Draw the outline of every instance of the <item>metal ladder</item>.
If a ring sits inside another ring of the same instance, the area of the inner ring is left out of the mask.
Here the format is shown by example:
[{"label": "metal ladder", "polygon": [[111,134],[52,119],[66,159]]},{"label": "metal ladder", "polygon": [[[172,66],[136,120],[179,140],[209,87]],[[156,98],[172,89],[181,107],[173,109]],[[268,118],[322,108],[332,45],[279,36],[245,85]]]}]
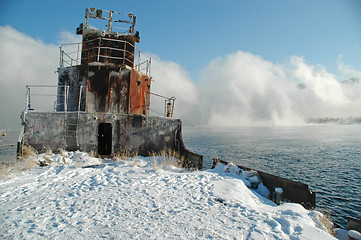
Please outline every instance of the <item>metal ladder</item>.
[{"label": "metal ladder", "polygon": [[78,150],[78,130],[79,116],[79,112],[66,112],[65,115],[65,131],[66,145],[66,149],[69,151],[73,151]]},{"label": "metal ladder", "polygon": [[65,129],[66,149],[69,151],[74,151],[79,149],[78,138],[78,129],[80,113],[80,106],[83,86],[80,86],[79,98],[78,103],[78,107],[77,111],[67,111],[67,104],[68,104],[67,100],[69,92],[69,86],[67,86],[64,101],[65,119],[64,123],[65,125]]}]

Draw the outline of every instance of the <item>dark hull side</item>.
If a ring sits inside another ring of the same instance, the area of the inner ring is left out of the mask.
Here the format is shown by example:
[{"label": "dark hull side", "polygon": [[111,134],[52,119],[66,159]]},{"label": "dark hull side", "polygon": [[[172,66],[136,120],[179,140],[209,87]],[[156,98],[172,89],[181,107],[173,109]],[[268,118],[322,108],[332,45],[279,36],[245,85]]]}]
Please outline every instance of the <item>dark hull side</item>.
[{"label": "dark hull side", "polygon": [[53,151],[60,149],[71,151],[78,150],[86,152],[92,152],[102,156],[113,156],[117,154],[137,154],[143,156],[149,156],[153,154],[158,154],[162,151],[167,151],[171,150],[184,157],[185,159],[183,167],[199,170],[202,169],[203,160],[203,156],[191,152],[186,149],[182,140],[181,125],[181,120],[159,117],[129,114],[92,113],[74,112],[36,112],[28,111],[23,113],[22,117],[24,128],[21,145],[30,145],[39,152],[43,152],[49,149]]},{"label": "dark hull side", "polygon": [[[271,193],[270,196],[271,198],[275,197],[275,188],[279,187],[283,189],[282,199],[286,201],[297,203],[301,204],[303,206],[307,209],[314,209],[316,206],[316,196],[315,192],[310,191],[308,185],[298,182],[287,179],[267,173],[257,170],[238,165],[235,165],[239,168],[248,171],[255,171],[261,179],[263,184],[269,189]],[[212,168],[219,164],[227,164],[229,163],[220,159],[213,159],[213,164]]]}]

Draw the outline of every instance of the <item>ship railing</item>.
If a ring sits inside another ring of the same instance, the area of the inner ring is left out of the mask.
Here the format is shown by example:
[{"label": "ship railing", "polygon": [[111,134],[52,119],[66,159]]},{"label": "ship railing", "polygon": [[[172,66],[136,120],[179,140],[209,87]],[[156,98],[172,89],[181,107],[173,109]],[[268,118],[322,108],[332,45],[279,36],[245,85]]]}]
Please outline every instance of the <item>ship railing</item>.
[{"label": "ship railing", "polygon": [[76,112],[83,112],[84,110],[81,105],[81,100],[83,97],[83,86],[80,86],[78,95],[77,102],[69,104],[69,94],[70,86],[44,85],[26,85],[26,90],[25,111],[48,112],[65,112],[69,111]]},{"label": "ship railing", "polygon": [[64,68],[65,67],[69,67],[79,65],[81,64],[81,55],[82,43],[70,43],[68,44],[62,44],[60,47],[60,69]]},{"label": "ship railing", "polygon": [[[160,116],[171,118],[173,117],[174,111],[175,102],[176,98],[174,97],[168,97],[158,94],[150,92],[146,92],[144,93],[145,97],[145,102],[147,113],[151,115]],[[146,101],[147,99],[146,97],[148,93],[152,98],[151,103],[152,101],[152,108],[150,104],[150,103]],[[158,111],[154,109],[161,109],[161,106],[163,102],[163,114],[160,110]]]},{"label": "ship railing", "polygon": [[[136,15],[129,13],[120,13],[112,11],[92,8],[87,8],[85,16],[84,27],[86,29],[93,28],[94,25],[99,25],[99,27],[94,29],[103,29],[105,23],[106,29],[109,33],[116,29],[124,30],[124,33],[133,34],[136,22]],[[92,19],[92,24],[88,24],[90,19]],[[113,25],[117,23],[117,26]]]},{"label": "ship railing", "polygon": [[[76,43],[64,44],[60,46],[60,71],[62,68],[75,66],[84,63],[111,63],[131,66],[136,70],[146,75],[150,76],[151,72],[151,57],[137,48],[131,43],[127,41],[100,37],[98,38],[80,43]],[[121,46],[118,48],[113,46]]]},{"label": "ship railing", "polygon": [[[74,90],[69,86],[47,85],[26,85],[26,90],[25,111],[48,112],[84,112],[85,110],[84,98],[84,86],[79,86],[77,91],[78,91],[76,98],[72,98],[71,103],[69,100],[70,91],[72,91],[72,96],[74,96]],[[147,113],[151,115],[162,116],[172,118],[174,113],[175,102],[176,98],[174,97],[168,97],[158,94],[150,92],[145,92],[144,95],[146,109]],[[151,98],[152,105],[151,107],[149,95]]]}]

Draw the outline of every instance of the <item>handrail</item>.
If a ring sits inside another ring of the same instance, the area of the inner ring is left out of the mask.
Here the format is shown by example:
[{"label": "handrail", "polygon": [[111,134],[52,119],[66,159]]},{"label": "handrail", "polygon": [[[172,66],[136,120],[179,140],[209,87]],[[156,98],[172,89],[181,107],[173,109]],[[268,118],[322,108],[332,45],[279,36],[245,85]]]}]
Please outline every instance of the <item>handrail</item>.
[{"label": "handrail", "polygon": [[[60,70],[65,67],[70,67],[80,65],[82,60],[93,59],[97,59],[93,62],[100,62],[100,58],[104,58],[118,60],[125,65],[131,65],[133,62],[133,68],[138,71],[150,76],[151,66],[151,57],[137,48],[131,43],[127,41],[107,38],[100,37],[95,39],[89,40],[82,43],[72,43],[62,44],[60,47]],[[100,46],[108,41],[117,42],[123,45],[125,48],[117,48],[106,46]],[[119,52],[118,56],[108,56],[100,53],[104,50],[109,50]],[[83,50],[82,44],[86,44],[88,46],[92,45],[92,42],[99,44],[93,46]],[[134,48],[134,54],[127,50],[129,45],[131,49]],[[85,52],[93,54],[89,56],[84,56]],[[98,49],[94,55],[94,49]],[[65,48],[69,48],[69,51],[66,51]]]},{"label": "handrail", "polygon": [[[176,98],[174,96],[172,97],[168,97],[158,94],[150,92],[146,92],[143,94],[147,94],[151,95],[164,99],[164,117],[168,117],[171,118],[173,117],[175,102]],[[161,113],[152,109],[150,109],[150,103],[145,102],[145,106],[146,106],[148,112],[150,110],[159,114]],[[147,99],[146,96],[145,99]]]},{"label": "handrail", "polygon": [[[31,101],[32,97],[36,96],[41,97],[52,97],[56,98],[57,96],[57,94],[56,93],[52,94],[49,94],[47,89],[46,93],[41,92],[39,93],[31,93],[31,88],[37,88],[37,89],[41,88],[43,89],[48,88],[59,87],[55,85],[26,85],[26,98],[25,107],[25,111],[34,110],[34,107],[32,107],[32,103],[34,103],[34,100],[33,102]],[[44,103],[44,101],[40,101],[43,103]]]},{"label": "handrail", "polygon": [[[113,28],[122,29],[126,29],[128,30],[123,32],[126,33],[133,34],[136,21],[136,15],[135,15],[131,13],[125,14],[127,13],[120,13],[112,11],[92,8],[87,8],[86,11],[84,23],[84,29],[86,29],[90,28],[89,23],[90,18],[101,20],[106,20],[107,22],[106,26],[107,28],[107,32],[112,32]],[[128,24],[130,25],[126,27],[128,28],[113,27],[113,23]],[[121,19],[122,16],[128,16],[128,19]]]},{"label": "handrail", "polygon": [[[44,111],[48,111],[52,109],[52,111],[67,113],[69,111],[74,112],[78,112],[78,116],[79,118],[79,113],[85,111],[81,109],[82,100],[84,86],[79,86],[78,91],[79,97],[76,103],[72,102],[74,105],[69,105],[69,90],[70,86],[46,85],[26,85],[26,92],[25,111],[33,111],[35,110],[39,112]],[[145,107],[148,115],[150,111],[160,114],[160,112],[150,108],[150,102],[146,101],[148,100],[150,95],[160,98],[164,100],[164,109],[163,116],[171,118],[173,117],[175,103],[176,97],[167,97],[156,93],[148,92],[144,92]],[[48,103],[48,109],[43,109],[39,108],[35,103]],[[50,94],[48,88],[56,88],[57,90],[54,94]],[[31,91],[35,89],[41,89],[45,91],[39,93]],[[44,97],[48,98],[47,101],[44,101]],[[71,110],[70,111],[68,105],[71,106]],[[42,101],[33,101],[39,99]],[[50,103],[54,103],[52,107],[51,105]],[[51,97],[54,99],[49,99]]]},{"label": "handrail", "polygon": [[[68,112],[68,106],[69,86],[47,85],[26,85],[26,92],[25,111],[48,111],[50,110],[60,112]],[[81,112],[81,101],[83,86],[79,86],[79,99],[76,108],[78,112]],[[50,94],[48,88],[56,88],[56,92],[54,94]],[[42,105],[47,103],[46,110],[43,106],[39,106],[41,103]],[[41,92],[31,92],[35,89]],[[58,102],[59,99],[63,99],[63,102]],[[58,109],[60,107],[64,109],[60,111]]]}]

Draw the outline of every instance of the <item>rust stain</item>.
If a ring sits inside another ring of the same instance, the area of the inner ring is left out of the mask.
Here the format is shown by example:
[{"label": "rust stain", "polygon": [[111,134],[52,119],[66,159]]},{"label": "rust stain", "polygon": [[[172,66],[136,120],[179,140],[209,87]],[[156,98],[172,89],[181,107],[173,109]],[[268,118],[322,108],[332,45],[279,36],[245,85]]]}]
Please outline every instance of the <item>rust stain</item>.
[{"label": "rust stain", "polygon": [[140,73],[134,69],[132,69],[131,72],[130,77],[129,104],[129,108],[130,112],[129,113],[133,114],[148,115],[146,104],[149,104],[150,98],[149,92],[150,88],[151,81],[149,76]]},{"label": "rust stain", "polygon": [[88,70],[92,72],[88,82],[88,91],[93,93],[95,97],[95,102],[86,104],[94,104],[96,112],[103,112],[148,115],[146,104],[149,104],[150,98],[149,91],[151,82],[149,76],[140,73],[134,69],[130,70],[126,68],[121,69],[108,66],[90,66]]},{"label": "rust stain", "polygon": [[102,35],[97,32],[90,32],[83,35],[82,54],[81,64],[88,64],[93,62],[97,62],[118,65],[126,65],[132,67],[134,66],[134,54],[135,48],[136,36],[132,35],[119,35],[119,36],[109,33]]},{"label": "rust stain", "polygon": [[[94,112],[115,113],[148,115],[148,107],[150,100],[149,94],[151,81],[149,76],[145,75],[134,69],[135,49],[135,43],[139,41],[139,33],[125,34],[119,34],[115,32],[84,28],[82,32],[83,36],[81,59],[81,67],[71,74],[72,68],[67,69],[65,73],[59,78],[59,82],[64,86],[69,86],[71,98],[75,101],[68,101],[75,107],[67,110],[75,111],[78,110],[80,84],[80,79],[84,79],[80,86],[86,86],[87,92],[82,93],[82,98],[80,102],[85,98],[84,110]],[[100,12],[93,8],[89,16],[93,18],[98,18]],[[60,102],[65,102],[68,104],[63,96]],[[140,58],[140,53],[136,58]],[[133,22],[128,23],[135,23],[135,17]],[[142,64],[138,61],[138,65]],[[111,14],[108,18],[111,19]]]}]

